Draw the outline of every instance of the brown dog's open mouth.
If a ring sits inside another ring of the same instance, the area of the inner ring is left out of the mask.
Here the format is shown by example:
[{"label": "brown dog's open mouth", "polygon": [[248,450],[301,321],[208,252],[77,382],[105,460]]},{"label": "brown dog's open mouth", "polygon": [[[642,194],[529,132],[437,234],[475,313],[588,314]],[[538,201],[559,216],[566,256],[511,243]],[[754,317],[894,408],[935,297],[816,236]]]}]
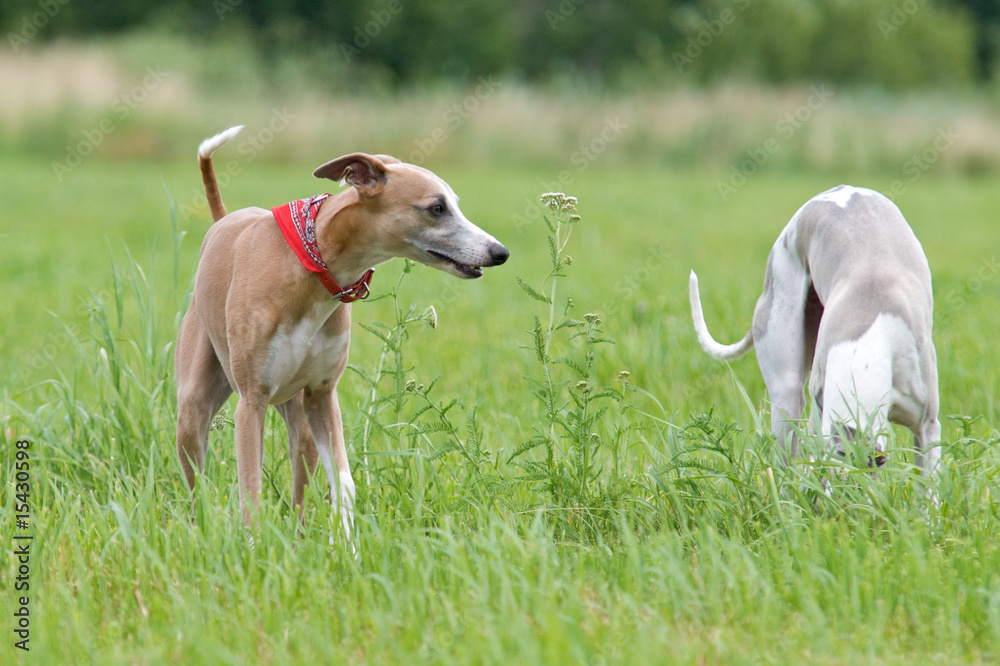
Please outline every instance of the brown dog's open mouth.
[{"label": "brown dog's open mouth", "polygon": [[426,250],[428,254],[440,261],[454,266],[460,273],[469,278],[480,278],[483,274],[482,267],[462,263],[457,261],[446,255],[434,250]]}]

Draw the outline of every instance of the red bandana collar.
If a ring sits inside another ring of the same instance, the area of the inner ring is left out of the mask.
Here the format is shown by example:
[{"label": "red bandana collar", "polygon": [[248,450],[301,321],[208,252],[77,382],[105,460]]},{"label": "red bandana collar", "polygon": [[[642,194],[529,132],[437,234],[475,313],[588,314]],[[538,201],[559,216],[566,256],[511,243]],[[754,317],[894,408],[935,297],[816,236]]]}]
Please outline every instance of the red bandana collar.
[{"label": "red bandana collar", "polygon": [[334,298],[339,298],[341,302],[347,303],[357,300],[367,298],[374,269],[369,269],[357,282],[345,288],[340,287],[329,271],[319,251],[315,231],[316,216],[322,203],[332,195],[320,194],[307,199],[294,201],[279,207],[272,208],[272,212],[286,241],[306,269],[317,274],[318,278]]}]

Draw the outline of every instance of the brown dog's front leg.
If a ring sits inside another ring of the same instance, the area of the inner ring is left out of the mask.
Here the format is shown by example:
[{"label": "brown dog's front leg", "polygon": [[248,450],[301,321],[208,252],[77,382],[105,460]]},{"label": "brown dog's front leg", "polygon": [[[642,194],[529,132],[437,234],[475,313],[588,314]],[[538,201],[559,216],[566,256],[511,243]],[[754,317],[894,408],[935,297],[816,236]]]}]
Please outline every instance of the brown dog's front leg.
[{"label": "brown dog's front leg", "polygon": [[335,388],[323,388],[313,391],[305,390],[305,407],[307,418],[319,456],[332,487],[334,508],[339,517],[345,534],[350,540],[354,525],[354,504],[356,493],[347,455],[343,432],[342,418]]}]

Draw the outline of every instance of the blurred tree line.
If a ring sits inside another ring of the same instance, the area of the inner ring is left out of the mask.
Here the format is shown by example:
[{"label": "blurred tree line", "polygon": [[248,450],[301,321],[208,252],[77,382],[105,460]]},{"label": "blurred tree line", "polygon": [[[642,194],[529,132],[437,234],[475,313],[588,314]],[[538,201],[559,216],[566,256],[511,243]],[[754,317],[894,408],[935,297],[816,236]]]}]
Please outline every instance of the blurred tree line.
[{"label": "blurred tree line", "polygon": [[444,79],[471,80],[494,73],[542,83],[567,76],[610,86],[643,86],[740,78],[776,83],[809,79],[897,88],[931,85],[960,85],[993,79],[1000,41],[1000,2],[996,0],[514,0],[503,3],[455,2],[451,0],[377,0],[362,3],[345,0],[159,0],[4,0],[0,7],[0,26],[8,48],[29,49],[59,37],[86,38],[143,29],[165,30],[198,41],[231,38],[235,33],[252,46],[264,64],[286,53],[304,54],[314,62],[335,65],[348,82],[372,79],[395,85]]}]

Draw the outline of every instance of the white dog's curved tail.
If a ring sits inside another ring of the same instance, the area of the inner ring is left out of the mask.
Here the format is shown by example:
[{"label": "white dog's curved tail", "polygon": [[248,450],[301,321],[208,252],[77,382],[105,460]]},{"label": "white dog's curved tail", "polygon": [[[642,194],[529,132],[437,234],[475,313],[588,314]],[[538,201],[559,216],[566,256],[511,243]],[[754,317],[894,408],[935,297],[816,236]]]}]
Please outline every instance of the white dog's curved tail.
[{"label": "white dog's curved tail", "polygon": [[230,128],[210,138],[206,139],[198,146],[198,159],[206,194],[213,220],[217,221],[227,214],[221,195],[212,163],[212,155],[217,149],[237,135],[244,126],[239,125]]},{"label": "white dog's curved tail", "polygon": [[748,332],[742,340],[734,344],[726,345],[717,342],[709,332],[705,321],[701,303],[697,276],[692,270],[689,281],[689,295],[693,322],[699,343],[708,354],[718,359],[733,360],[741,357],[747,353],[754,345],[752,330]]}]

